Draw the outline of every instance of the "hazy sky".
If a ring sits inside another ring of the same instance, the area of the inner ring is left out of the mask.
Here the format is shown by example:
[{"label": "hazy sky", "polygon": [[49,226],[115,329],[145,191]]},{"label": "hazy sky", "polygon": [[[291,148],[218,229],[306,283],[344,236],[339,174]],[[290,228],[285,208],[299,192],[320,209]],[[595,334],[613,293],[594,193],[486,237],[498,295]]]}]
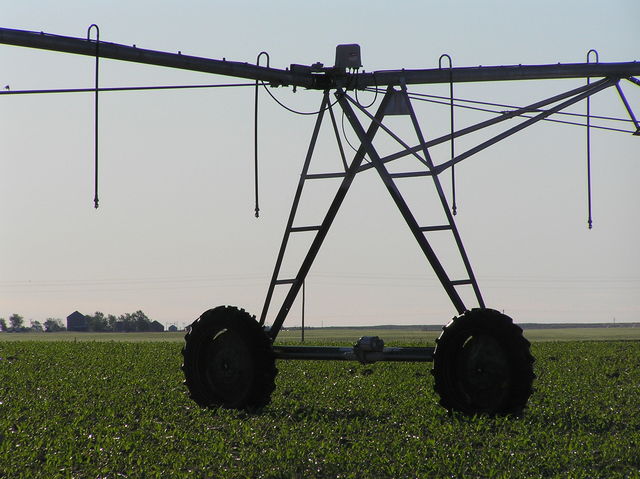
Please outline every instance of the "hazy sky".
[{"label": "hazy sky", "polygon": [[[230,303],[260,313],[315,118],[289,114],[262,93],[260,103],[261,218],[253,217],[253,87],[223,89],[108,93],[100,94],[101,208],[93,209],[93,99],[92,94],[0,95],[0,318],[19,312],[28,319],[64,318],[73,311],[121,314],[141,309],[152,319],[184,326],[210,307]],[[0,26],[82,37],[93,22],[101,27],[101,40],[158,50],[254,63],[259,51],[269,51],[273,67],[320,62],[332,66],[337,43],[360,43],[364,69],[435,68],[442,53],[451,54],[455,66],[583,62],[589,49],[597,49],[603,62],[638,60],[638,0],[584,1],[346,1],[337,2],[95,1],[1,1]],[[639,225],[640,137],[600,130],[592,132],[594,230],[587,230],[585,128],[543,122],[463,162],[457,169],[458,225],[488,306],[505,311],[519,322],[607,322],[640,321]],[[456,313],[377,176],[371,171],[357,177],[307,281],[307,323],[311,325],[440,324]],[[0,45],[0,88],[23,89],[92,87],[93,58]],[[101,62],[101,86],[233,83],[236,79],[105,60]],[[523,105],[584,84],[584,80],[455,85],[459,98]],[[403,182],[403,189],[423,224],[438,224],[441,213],[428,179]],[[302,205],[300,225],[319,220],[338,183],[331,180],[311,185]],[[421,103],[417,108],[427,138],[447,133],[449,126],[448,107]],[[326,122],[312,168],[316,172],[336,171],[339,159]],[[273,92],[283,103],[306,112],[319,108],[320,92],[280,88]],[[592,98],[593,114],[627,117],[615,90],[609,89]],[[286,267],[293,272],[306,246],[304,235],[298,235]],[[456,124],[462,127],[492,116],[457,109]],[[624,81],[623,89],[640,116],[640,88]],[[458,259],[438,237],[443,262],[455,270]],[[412,87],[411,91],[447,96],[448,85]],[[481,134],[456,144],[459,152],[487,138]],[[300,305],[296,304],[284,326],[300,324]],[[433,149],[436,162],[448,160],[449,146]],[[401,117],[390,123],[415,144]],[[369,92],[358,96],[364,104],[374,98]],[[585,103],[571,111],[584,113]],[[449,191],[449,175],[441,178]]]}]

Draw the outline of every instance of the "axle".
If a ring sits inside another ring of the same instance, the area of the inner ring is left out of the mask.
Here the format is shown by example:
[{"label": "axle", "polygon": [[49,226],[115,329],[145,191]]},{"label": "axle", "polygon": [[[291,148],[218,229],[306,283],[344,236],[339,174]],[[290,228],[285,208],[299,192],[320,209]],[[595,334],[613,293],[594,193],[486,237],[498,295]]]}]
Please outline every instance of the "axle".
[{"label": "axle", "polygon": [[358,361],[363,364],[367,364],[381,361],[406,362],[432,362],[433,358],[434,347],[384,347],[384,341],[377,337],[361,337],[353,347],[295,346],[273,346],[274,357],[278,359],[295,360],[325,360],[348,361]]}]

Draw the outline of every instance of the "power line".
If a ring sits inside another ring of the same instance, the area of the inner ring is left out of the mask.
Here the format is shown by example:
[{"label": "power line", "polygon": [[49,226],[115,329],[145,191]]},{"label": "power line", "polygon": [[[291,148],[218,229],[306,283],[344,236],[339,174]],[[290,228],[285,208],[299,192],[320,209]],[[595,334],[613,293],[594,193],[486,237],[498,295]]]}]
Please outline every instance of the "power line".
[{"label": "power line", "polygon": [[[257,280],[262,278],[266,275],[251,273],[245,274],[231,274],[184,276],[146,277],[134,278],[66,279],[22,280],[0,280],[0,288],[31,286],[83,286],[154,284],[168,284],[225,281],[236,281]],[[524,276],[502,275],[485,275],[482,280],[491,282],[509,281],[583,283],[640,283],[640,277],[628,276],[621,277],[603,276],[586,278],[582,276]],[[337,272],[316,272],[312,277],[328,279],[370,279],[378,281],[387,280],[421,280],[430,278],[429,274],[415,273],[376,274],[371,272],[361,273]]]}]

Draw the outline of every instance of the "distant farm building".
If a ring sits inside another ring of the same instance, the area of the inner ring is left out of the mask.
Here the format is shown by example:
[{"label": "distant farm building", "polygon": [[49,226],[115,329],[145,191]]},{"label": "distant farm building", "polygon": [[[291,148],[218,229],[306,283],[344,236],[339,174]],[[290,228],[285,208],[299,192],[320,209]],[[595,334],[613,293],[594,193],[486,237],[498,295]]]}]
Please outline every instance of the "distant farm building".
[{"label": "distant farm building", "polygon": [[178,330],[178,328],[174,325],[172,325],[168,327],[168,331],[171,332],[177,332]]},{"label": "distant farm building", "polygon": [[67,330],[70,331],[84,332],[88,331],[88,322],[86,317],[82,314],[76,311],[66,317],[67,323]]},{"label": "distant farm building", "polygon": [[151,322],[149,326],[149,331],[154,332],[164,332],[164,325],[163,325],[159,322],[156,320],[155,320]]}]

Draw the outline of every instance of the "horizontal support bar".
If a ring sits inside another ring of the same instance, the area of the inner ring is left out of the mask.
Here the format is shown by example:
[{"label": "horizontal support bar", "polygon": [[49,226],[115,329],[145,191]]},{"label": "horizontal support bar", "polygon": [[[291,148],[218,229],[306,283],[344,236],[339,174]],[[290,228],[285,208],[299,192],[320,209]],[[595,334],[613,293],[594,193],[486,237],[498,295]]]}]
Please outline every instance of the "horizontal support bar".
[{"label": "horizontal support bar", "polygon": [[433,173],[430,171],[428,171],[424,170],[426,171],[410,172],[390,173],[391,178],[405,178],[416,177],[433,176]]},{"label": "horizontal support bar", "polygon": [[452,230],[452,226],[450,225],[440,225],[436,226],[432,226],[420,227],[420,231],[426,232],[433,231],[439,231]]},{"label": "horizontal support bar", "polygon": [[273,283],[277,285],[289,284],[293,284],[295,281],[295,279],[280,279],[282,280],[277,280]]},{"label": "horizontal support bar", "polygon": [[451,284],[455,286],[462,285],[468,285],[472,284],[472,281],[470,279],[467,279],[463,280],[457,280],[451,281]]},{"label": "horizontal support bar", "polygon": [[[334,347],[312,346],[279,346],[277,345],[273,347],[273,352],[276,359],[291,360],[324,360],[347,361],[362,361],[356,354],[353,347]],[[384,347],[382,351],[376,351],[366,352],[366,362],[371,363],[381,361],[404,362],[429,362],[433,361],[433,357],[434,347]]]},{"label": "horizontal support bar", "polygon": [[320,228],[320,226],[305,226],[301,227],[292,227],[289,232],[301,232],[314,231],[318,231]]},{"label": "horizontal support bar", "polygon": [[327,173],[313,174],[309,174],[305,176],[305,179],[315,179],[336,178],[344,178],[347,174],[343,172],[339,172],[337,173]]}]

